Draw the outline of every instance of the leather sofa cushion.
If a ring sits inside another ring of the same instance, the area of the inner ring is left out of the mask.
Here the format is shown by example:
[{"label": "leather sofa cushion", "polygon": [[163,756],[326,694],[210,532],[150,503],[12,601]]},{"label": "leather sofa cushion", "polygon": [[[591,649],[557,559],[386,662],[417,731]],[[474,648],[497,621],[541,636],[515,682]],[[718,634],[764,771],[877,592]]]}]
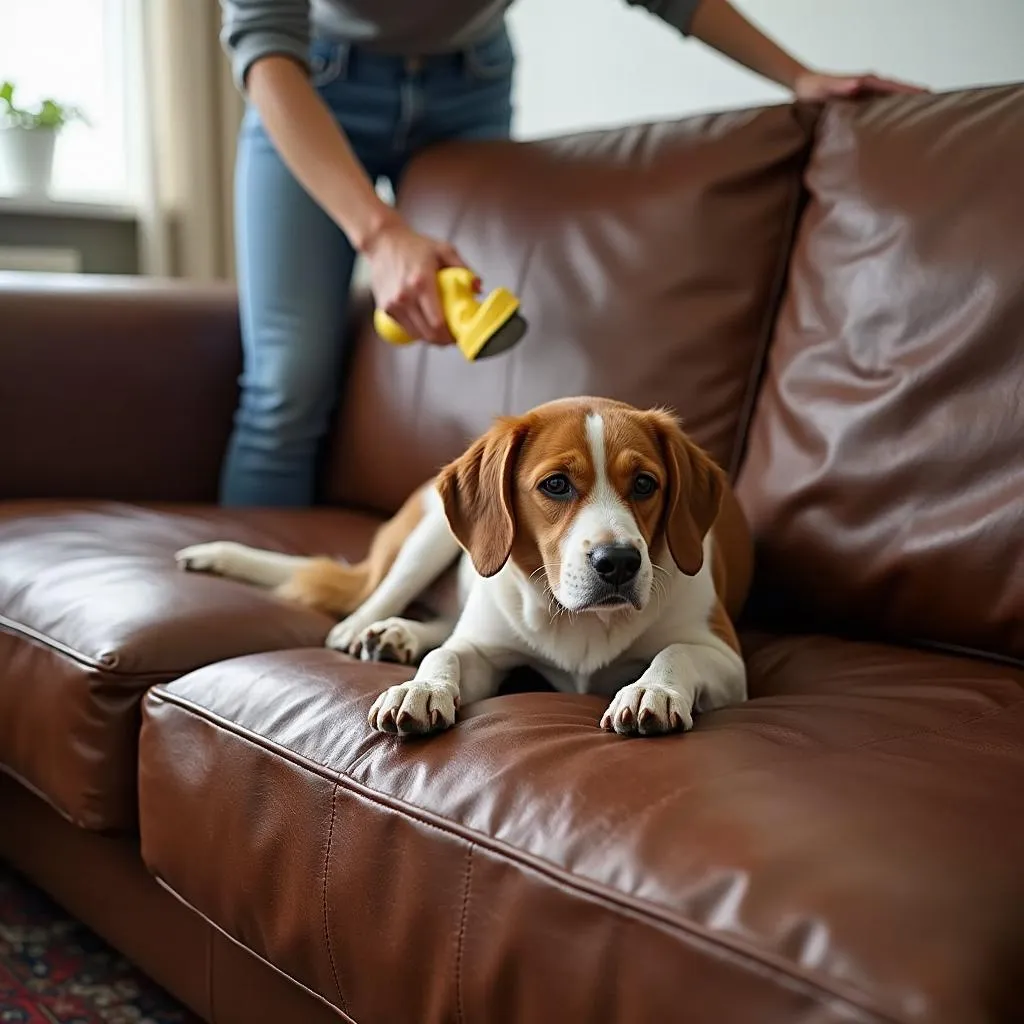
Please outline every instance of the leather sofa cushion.
[{"label": "leather sofa cushion", "polygon": [[539,142],[469,143],[438,147],[415,162],[403,179],[398,203],[415,228],[451,240],[481,277],[485,291],[504,285],[519,295],[530,330],[511,352],[469,364],[455,349],[382,344],[368,323],[357,348],[336,435],[327,496],[338,504],[394,511],[406,496],[487,427],[495,414],[521,412],[547,400],[592,393],[645,405],[671,405],[725,469],[733,468],[775,312],[798,214],[802,173],[813,127],[813,111],[783,106],[757,111],[733,112]]},{"label": "leather sofa cushion", "polygon": [[322,615],[288,604],[259,589],[213,577],[181,573],[171,558],[179,546],[224,537],[279,550],[357,556],[364,550],[375,521],[367,517],[337,512],[233,512],[195,508],[149,508],[103,503],[8,502],[0,505],[0,766],[40,794],[75,823],[91,829],[132,829],[136,820],[136,750],[141,696],[153,682],[168,681],[210,662],[247,653],[321,644],[332,622]]},{"label": "leather sofa cushion", "polygon": [[409,670],[358,664],[325,650],[258,655],[212,666],[147,693],[139,748],[142,857],[160,880],[234,938],[361,1022],[485,1020],[490,1024],[678,1021],[701,1024],[741,1021],[887,1022],[908,1020],[976,1024],[1021,1012],[1014,943],[1024,924],[1024,763],[1018,739],[1024,724],[1024,674],[981,662],[813,637],[766,639],[749,644],[752,701],[705,716],[691,735],[630,741],[599,731],[600,698],[549,693],[503,695],[464,709],[454,730],[426,740],[404,741],[370,732],[365,718],[376,693]]},{"label": "leather sofa cushion", "polygon": [[820,629],[842,627],[1024,659],[1024,244],[1024,87],[835,106],[823,117],[806,178],[811,197],[802,223],[738,489],[758,540],[759,591],[790,623],[816,614]]}]

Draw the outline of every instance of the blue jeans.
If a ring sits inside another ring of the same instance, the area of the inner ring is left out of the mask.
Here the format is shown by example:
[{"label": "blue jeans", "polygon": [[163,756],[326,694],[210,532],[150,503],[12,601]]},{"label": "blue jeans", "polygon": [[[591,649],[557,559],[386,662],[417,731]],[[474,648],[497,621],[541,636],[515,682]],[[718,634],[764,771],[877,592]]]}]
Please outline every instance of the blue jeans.
[{"label": "blue jeans", "polygon": [[[271,143],[254,108],[249,107],[241,127],[236,165],[236,243],[244,365],[241,380],[241,397],[222,473],[221,503],[230,506],[304,506],[314,503],[321,450],[342,385],[344,336],[355,253],[343,233],[294,179]],[[389,178],[395,191],[408,160],[421,148],[442,140],[504,138],[510,132],[513,49],[505,31],[458,53],[414,61],[374,54],[344,43],[314,42],[312,50],[313,81],[372,179]]]}]

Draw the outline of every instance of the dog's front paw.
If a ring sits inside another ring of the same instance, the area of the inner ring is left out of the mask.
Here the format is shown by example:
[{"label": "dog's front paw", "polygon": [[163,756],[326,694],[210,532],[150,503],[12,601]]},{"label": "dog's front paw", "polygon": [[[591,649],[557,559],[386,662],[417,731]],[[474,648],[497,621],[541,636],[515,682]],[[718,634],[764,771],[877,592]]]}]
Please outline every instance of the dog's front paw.
[{"label": "dog's front paw", "polygon": [[601,728],[623,735],[653,736],[671,732],[688,730],[693,727],[692,704],[675,689],[657,682],[645,682],[642,678],[637,682],[623,687],[614,697],[601,720]]},{"label": "dog's front paw", "polygon": [[404,664],[411,664],[416,657],[418,645],[416,637],[407,622],[399,618],[390,618],[375,623],[359,632],[347,650],[353,656],[365,661],[377,661]]},{"label": "dog's front paw", "polygon": [[350,616],[335,625],[326,636],[325,646],[343,653],[351,654],[357,639],[368,626],[363,619],[362,623],[356,616]]},{"label": "dog's front paw", "polygon": [[176,552],[174,557],[179,568],[186,571],[225,574],[234,552],[238,549],[239,545],[230,541],[216,541],[186,547]]},{"label": "dog's front paw", "polygon": [[326,646],[365,661],[380,661],[411,665],[416,659],[419,652],[419,643],[409,623],[405,620],[395,617],[380,620],[367,624],[357,616],[350,616],[332,628],[325,640]]},{"label": "dog's front paw", "polygon": [[449,683],[412,680],[407,683],[393,686],[382,693],[375,701],[368,715],[368,721],[371,727],[379,731],[402,735],[421,735],[446,729],[454,725],[458,706],[458,693]]}]

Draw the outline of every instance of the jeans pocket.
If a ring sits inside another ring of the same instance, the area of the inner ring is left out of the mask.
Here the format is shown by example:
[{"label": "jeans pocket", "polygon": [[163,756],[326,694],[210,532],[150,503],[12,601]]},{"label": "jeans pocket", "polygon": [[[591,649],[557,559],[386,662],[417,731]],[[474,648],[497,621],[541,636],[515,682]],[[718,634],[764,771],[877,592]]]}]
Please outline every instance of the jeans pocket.
[{"label": "jeans pocket", "polygon": [[311,82],[315,88],[321,89],[329,85],[340,77],[347,68],[349,45],[343,42],[315,41],[310,46],[309,62]]},{"label": "jeans pocket", "polygon": [[470,75],[481,80],[494,80],[511,76],[515,62],[515,54],[509,33],[503,28],[499,33],[471,45],[465,51],[466,66]]}]

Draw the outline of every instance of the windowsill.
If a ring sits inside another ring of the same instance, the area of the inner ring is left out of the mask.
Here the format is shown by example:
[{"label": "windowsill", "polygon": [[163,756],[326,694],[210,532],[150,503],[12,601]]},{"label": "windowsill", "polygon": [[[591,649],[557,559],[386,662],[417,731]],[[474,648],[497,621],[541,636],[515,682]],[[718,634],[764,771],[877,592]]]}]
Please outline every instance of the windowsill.
[{"label": "windowsill", "polygon": [[101,199],[81,199],[58,196],[37,197],[4,195],[0,193],[0,215],[7,214],[40,217],[90,219],[96,220],[119,221],[135,220],[138,216],[137,209],[130,204]]}]

